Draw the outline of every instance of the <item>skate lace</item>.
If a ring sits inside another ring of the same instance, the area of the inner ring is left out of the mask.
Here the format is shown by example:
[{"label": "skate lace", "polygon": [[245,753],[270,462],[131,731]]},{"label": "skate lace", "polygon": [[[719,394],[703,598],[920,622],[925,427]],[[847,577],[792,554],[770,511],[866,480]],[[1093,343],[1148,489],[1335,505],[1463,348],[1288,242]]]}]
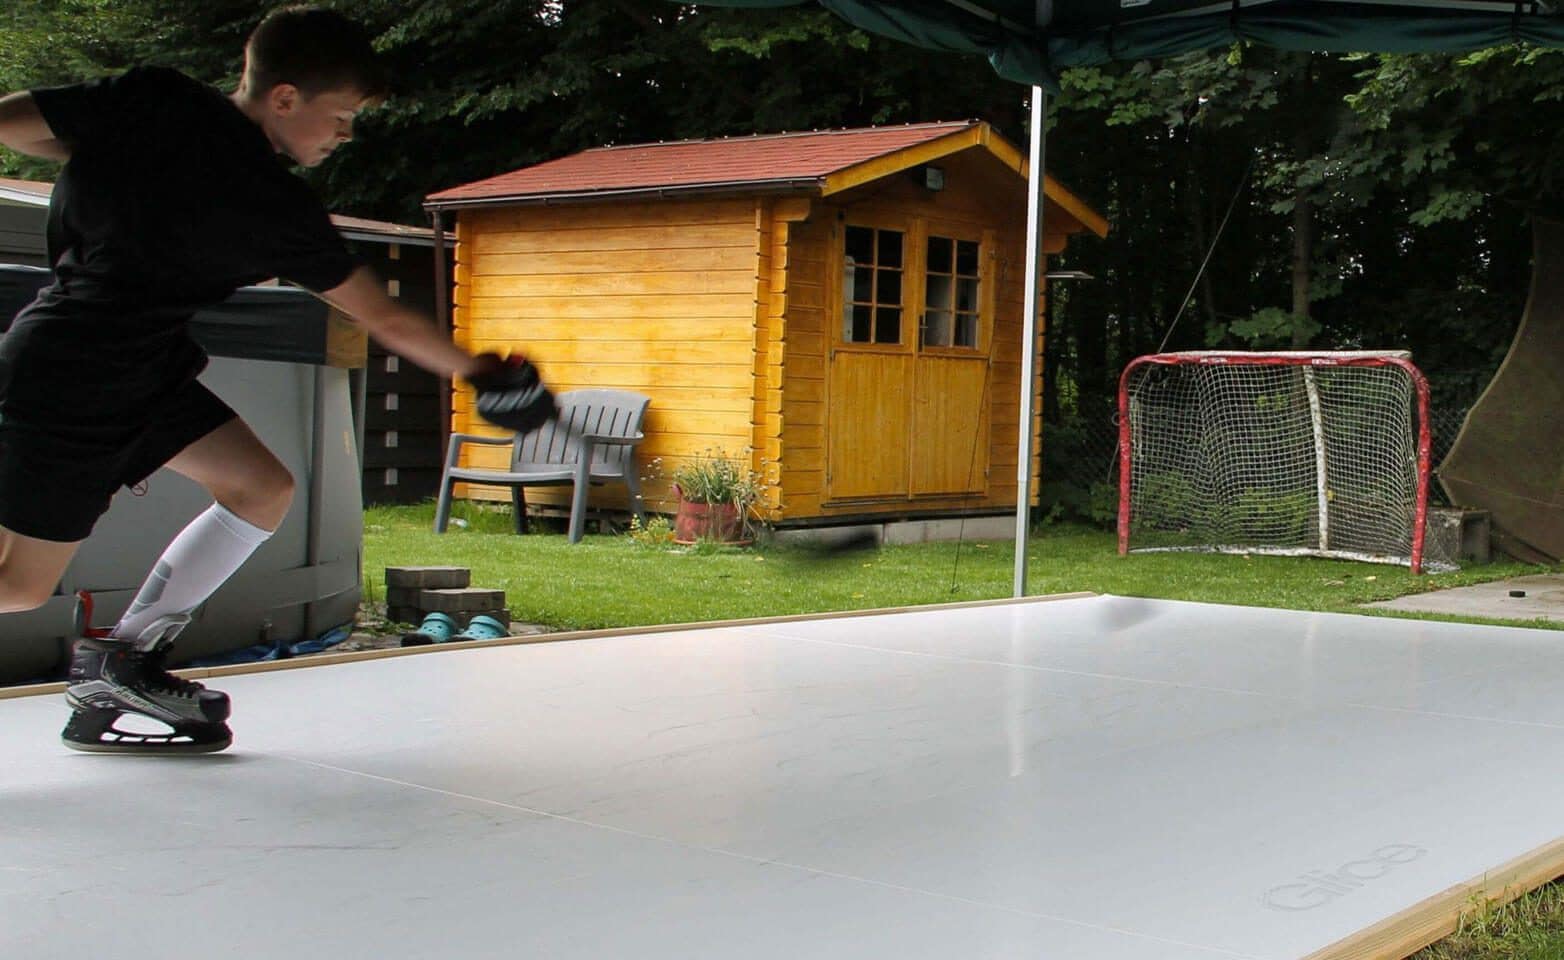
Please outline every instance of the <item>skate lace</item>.
[{"label": "skate lace", "polygon": [[193,699],[205,689],[202,684],[181,678],[167,671],[166,666],[167,647],[153,650],[132,652],[126,654],[141,682],[147,689]]}]

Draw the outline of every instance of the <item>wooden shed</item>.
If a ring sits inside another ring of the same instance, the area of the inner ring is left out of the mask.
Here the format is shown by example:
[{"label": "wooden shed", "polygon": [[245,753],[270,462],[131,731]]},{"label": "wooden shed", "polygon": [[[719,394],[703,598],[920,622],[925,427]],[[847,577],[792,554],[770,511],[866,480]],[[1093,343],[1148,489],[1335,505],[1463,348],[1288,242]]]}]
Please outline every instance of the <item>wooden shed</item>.
[{"label": "wooden shed", "polygon": [[[433,194],[425,205],[440,218],[453,211],[457,238],[453,321],[457,341],[474,350],[523,351],[556,390],[612,386],[649,394],[648,437],[641,452],[649,509],[672,511],[666,476],[680,460],[715,453],[745,460],[764,481],[763,517],[777,526],[1007,512],[1016,506],[1020,361],[1025,253],[1026,160],[1019,151],[984,122],[963,121],[598,148]],[[1075,232],[1107,233],[1105,219],[1051,179],[1046,181],[1046,252],[1058,252]],[[460,388],[453,402],[453,430],[486,433]],[[468,464],[500,467],[502,448],[469,448]],[[604,490],[593,506],[625,507],[622,491]],[[504,491],[473,487],[471,497],[501,499]]]}]

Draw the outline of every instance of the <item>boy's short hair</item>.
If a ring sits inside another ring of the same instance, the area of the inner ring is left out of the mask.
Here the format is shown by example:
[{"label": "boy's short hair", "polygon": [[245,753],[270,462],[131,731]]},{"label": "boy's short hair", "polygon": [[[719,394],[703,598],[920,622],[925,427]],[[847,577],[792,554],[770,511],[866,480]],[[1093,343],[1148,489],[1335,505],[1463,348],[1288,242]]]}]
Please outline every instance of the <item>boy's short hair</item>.
[{"label": "boy's short hair", "polygon": [[334,90],[352,89],[363,94],[366,99],[379,101],[388,94],[388,76],[372,46],[367,32],[357,23],[336,11],[306,6],[286,6],[270,12],[252,32],[246,44],[246,81],[252,95],[262,95],[282,83],[294,85],[307,97]]}]

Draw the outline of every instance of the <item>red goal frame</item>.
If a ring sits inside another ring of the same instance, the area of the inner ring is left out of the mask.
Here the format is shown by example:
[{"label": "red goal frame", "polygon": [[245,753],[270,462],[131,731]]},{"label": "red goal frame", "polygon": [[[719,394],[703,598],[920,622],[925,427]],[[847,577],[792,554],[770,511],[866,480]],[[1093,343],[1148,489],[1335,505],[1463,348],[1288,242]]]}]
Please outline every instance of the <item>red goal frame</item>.
[{"label": "red goal frame", "polygon": [[1133,458],[1129,387],[1132,375],[1143,367],[1186,365],[1215,366],[1221,365],[1323,367],[1397,367],[1406,373],[1413,387],[1417,417],[1417,472],[1410,564],[1413,574],[1422,574],[1430,472],[1431,442],[1429,419],[1429,387],[1427,378],[1404,351],[1292,351],[1280,352],[1220,351],[1184,351],[1140,356],[1127,364],[1119,379],[1118,392],[1120,492],[1118,520],[1119,554],[1124,555],[1129,552]]}]

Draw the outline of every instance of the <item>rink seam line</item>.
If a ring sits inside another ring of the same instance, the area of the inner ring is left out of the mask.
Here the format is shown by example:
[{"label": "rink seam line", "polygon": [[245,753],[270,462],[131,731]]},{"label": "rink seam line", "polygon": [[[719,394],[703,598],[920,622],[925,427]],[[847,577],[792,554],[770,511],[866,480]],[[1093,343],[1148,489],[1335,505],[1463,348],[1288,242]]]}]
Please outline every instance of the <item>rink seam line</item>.
[{"label": "rink seam line", "polygon": [[997,910],[1029,918],[1057,922],[1086,929],[1197,950],[1238,960],[1262,960],[1256,956],[1206,945],[1190,943],[1138,932],[958,896],[820,869],[777,859],[766,859],[736,852],[643,833],[607,824],[593,822],[492,799],[412,782],[293,756],[255,751],[258,754],[357,777],[544,818],[742,861],[761,866],[774,866],[829,878],[870,885],[899,892],[931,897],[975,907]]},{"label": "rink seam line", "polygon": [[[1341,706],[1443,719],[1557,730],[1564,730],[1564,724],[1496,717],[1488,717],[1370,703],[1354,700],[1337,700],[1323,701],[1294,695],[1094,672],[923,651],[911,651],[777,632],[774,636],[783,639],[874,652],[988,666],[1012,668],[1036,672],[1137,684],[1269,699],[1314,707]],[[1441,682],[1451,678],[1438,678],[1430,682]]]}]

